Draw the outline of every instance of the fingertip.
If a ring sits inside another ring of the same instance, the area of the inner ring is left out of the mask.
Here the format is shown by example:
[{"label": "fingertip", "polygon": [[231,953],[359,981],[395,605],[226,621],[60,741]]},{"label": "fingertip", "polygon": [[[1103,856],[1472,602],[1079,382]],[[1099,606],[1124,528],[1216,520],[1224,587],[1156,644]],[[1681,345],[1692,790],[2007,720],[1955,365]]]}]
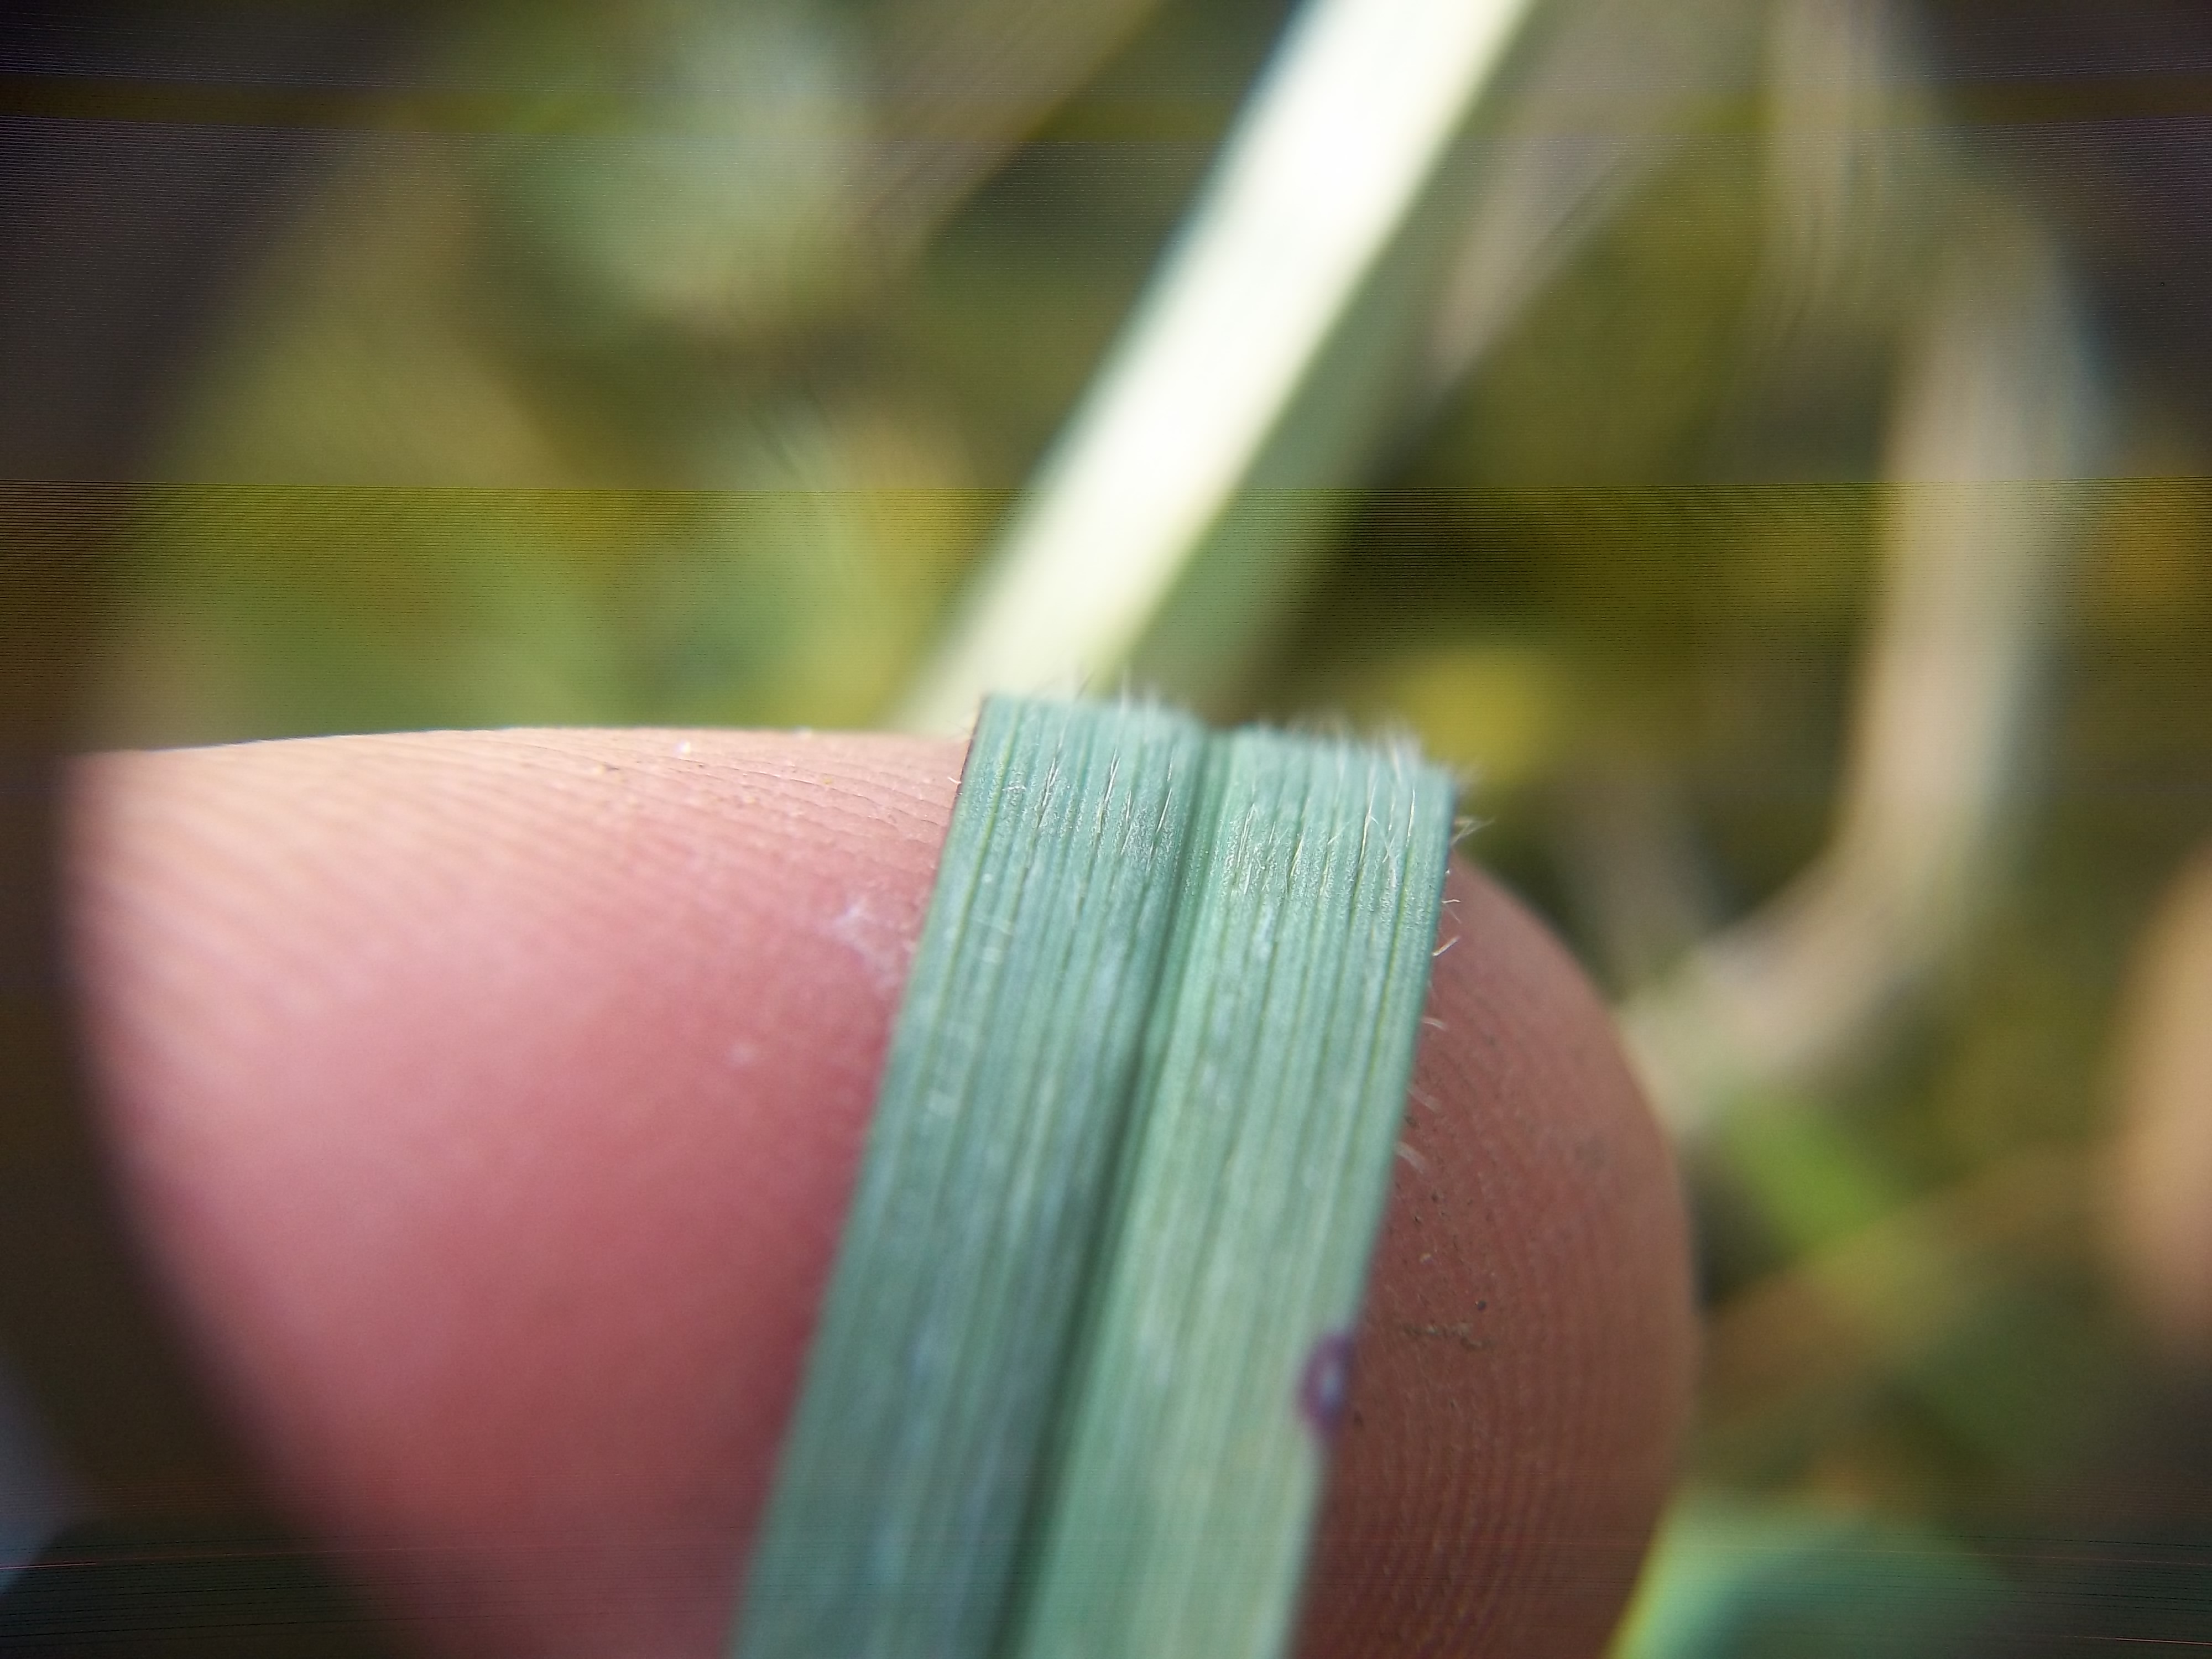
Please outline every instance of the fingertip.
[{"label": "fingertip", "polygon": [[872,737],[567,732],[392,736],[106,758],[88,769],[78,796],[75,925],[96,1066],[126,1185],[191,1333],[290,1505],[355,1555],[440,1645],[467,1653],[714,1652],[827,1274],[902,978],[927,897],[960,758],[959,747]]},{"label": "fingertip", "polygon": [[[957,780],[960,744],[786,734],[566,732],[396,736],[109,759],[80,793],[76,921],[98,1065],[126,1176],[192,1328],[288,1494],[318,1525],[360,1552],[445,1648],[473,1653],[714,1652],[798,1382]],[[1667,1480],[1686,1401],[1691,1349],[1686,1246],[1670,1162],[1593,993],[1543,930],[1484,878],[1458,870],[1407,1129],[1313,1574],[1305,1653],[1595,1652],[1625,1595]]]}]

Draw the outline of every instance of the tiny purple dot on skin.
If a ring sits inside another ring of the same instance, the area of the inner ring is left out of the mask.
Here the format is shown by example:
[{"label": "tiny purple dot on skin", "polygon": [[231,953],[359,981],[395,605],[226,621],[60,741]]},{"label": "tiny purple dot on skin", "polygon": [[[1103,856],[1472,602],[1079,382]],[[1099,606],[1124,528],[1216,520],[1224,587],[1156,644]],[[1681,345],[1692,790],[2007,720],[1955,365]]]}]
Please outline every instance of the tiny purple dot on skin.
[{"label": "tiny purple dot on skin", "polygon": [[1323,1441],[1333,1437],[1340,1425],[1348,1404],[1353,1341],[1347,1333],[1333,1332],[1323,1334],[1310,1351],[1302,1372],[1298,1391],[1298,1411],[1310,1430]]}]

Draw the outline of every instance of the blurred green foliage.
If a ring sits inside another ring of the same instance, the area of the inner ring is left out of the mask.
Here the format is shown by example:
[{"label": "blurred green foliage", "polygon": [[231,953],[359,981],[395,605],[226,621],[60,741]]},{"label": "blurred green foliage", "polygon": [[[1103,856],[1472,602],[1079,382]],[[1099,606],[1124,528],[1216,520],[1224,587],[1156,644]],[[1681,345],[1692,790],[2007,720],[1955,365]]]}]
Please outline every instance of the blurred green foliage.
[{"label": "blurred green foliage", "polygon": [[2007,1598],[2002,1581],[1957,1545],[1924,1529],[1875,1524],[1802,1508],[1777,1512],[1749,1510],[1718,1497],[1701,1496],[1679,1505],[1658,1545],[1659,1569],[1622,1634],[1619,1659],[1944,1659],[1962,1650]]}]

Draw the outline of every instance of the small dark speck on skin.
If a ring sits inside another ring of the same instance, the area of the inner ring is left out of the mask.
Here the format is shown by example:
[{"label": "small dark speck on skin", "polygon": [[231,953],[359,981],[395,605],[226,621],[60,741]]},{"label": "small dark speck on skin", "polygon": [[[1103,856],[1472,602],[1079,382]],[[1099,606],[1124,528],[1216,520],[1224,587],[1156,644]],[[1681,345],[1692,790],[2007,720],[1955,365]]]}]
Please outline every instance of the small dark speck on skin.
[{"label": "small dark speck on skin", "polygon": [[1331,1439],[1342,1423],[1349,1397],[1352,1343],[1348,1333],[1333,1332],[1323,1334],[1310,1349],[1301,1375],[1297,1399],[1299,1413],[1310,1429],[1323,1442]]},{"label": "small dark speck on skin", "polygon": [[1476,1337],[1472,1322],[1466,1322],[1448,1324],[1401,1322],[1399,1328],[1405,1334],[1416,1338],[1449,1341],[1470,1352],[1486,1352],[1494,1346],[1491,1339]]}]

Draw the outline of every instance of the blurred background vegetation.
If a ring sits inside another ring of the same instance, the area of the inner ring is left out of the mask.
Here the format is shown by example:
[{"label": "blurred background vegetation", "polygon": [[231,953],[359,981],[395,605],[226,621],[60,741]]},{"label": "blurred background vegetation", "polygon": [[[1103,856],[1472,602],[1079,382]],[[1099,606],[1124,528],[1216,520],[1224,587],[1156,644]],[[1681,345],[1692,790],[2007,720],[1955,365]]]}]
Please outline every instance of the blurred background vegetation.
[{"label": "blurred background vegetation", "polygon": [[[1970,1632],[2067,1626],[2075,1583],[2118,1636],[2212,1638],[2205,1365],[2212,1248],[2212,900],[2185,875],[2212,824],[2212,513],[2190,369],[2108,324],[2099,274],[2144,226],[2041,163],[2021,134],[2073,118],[2027,99],[2040,70],[1974,55],[1973,21],[1889,0],[1706,0],[1673,8],[1540,0],[1271,428],[1271,447],[1194,545],[1131,672],[1212,714],[1404,727],[1468,773],[1478,856],[1554,922],[1614,997],[1680,1140],[1698,1212],[1709,1333],[1703,1412],[1683,1499],[1622,1648],[1629,1655],[1966,1652]],[[1279,0],[652,0],[560,3],[456,8],[403,76],[352,94],[364,131],[250,283],[197,382],[142,522],[94,721],[96,742],[163,744],[386,728],[569,723],[870,726],[894,718],[946,640],[1180,228],[1287,22]]]}]

